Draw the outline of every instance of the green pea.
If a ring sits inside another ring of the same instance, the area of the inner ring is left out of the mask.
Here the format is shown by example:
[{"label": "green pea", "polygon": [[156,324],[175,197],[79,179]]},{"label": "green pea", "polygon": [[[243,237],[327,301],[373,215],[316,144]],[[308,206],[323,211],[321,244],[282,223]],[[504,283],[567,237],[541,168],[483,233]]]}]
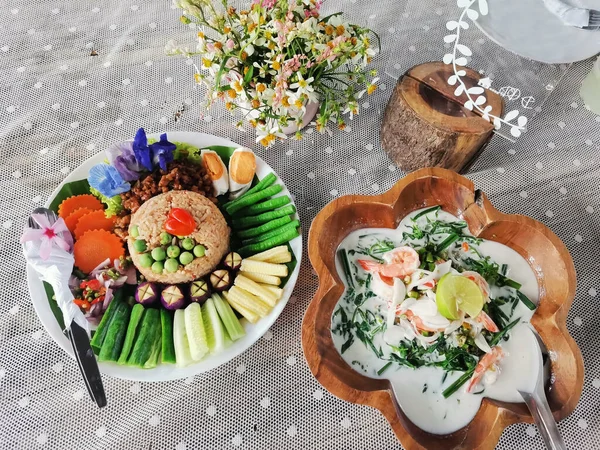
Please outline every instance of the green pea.
[{"label": "green pea", "polygon": [[195,244],[194,240],[190,238],[184,238],[181,243],[181,247],[186,250],[191,250],[194,248]]},{"label": "green pea", "polygon": [[160,241],[161,245],[167,245],[171,243],[172,236],[168,233],[166,232],[162,232],[160,235]]},{"label": "green pea", "polygon": [[138,239],[134,241],[133,246],[136,252],[137,251],[139,253],[145,252],[147,250],[147,246],[146,242],[142,239]]},{"label": "green pea", "polygon": [[205,248],[203,245],[199,244],[193,248],[193,254],[197,257],[203,257],[205,254]]},{"label": "green pea", "polygon": [[165,260],[166,256],[165,250],[161,247],[157,247],[152,250],[151,254],[152,256],[155,261],[161,261]]},{"label": "green pea", "polygon": [[177,259],[173,258],[170,258],[165,261],[164,266],[167,272],[173,273],[177,271],[179,267],[179,263]]},{"label": "green pea", "polygon": [[148,268],[152,266],[154,262],[154,261],[150,254],[148,253],[144,253],[139,256],[139,262],[140,266],[144,268]]},{"label": "green pea", "polygon": [[192,254],[192,253],[185,251],[186,252],[182,252],[179,257],[179,262],[180,260],[181,264],[186,265],[192,262],[194,258],[194,257]]},{"label": "green pea", "polygon": [[164,266],[163,262],[161,261],[155,261],[152,265],[152,271],[155,273],[160,274],[163,272]]},{"label": "green pea", "polygon": [[132,225],[134,226],[131,226],[129,234],[134,238],[140,237],[139,236],[139,229],[137,225]]},{"label": "green pea", "polygon": [[171,246],[168,247],[166,251],[168,257],[171,258],[177,258],[180,254],[181,251],[179,247],[171,245]]}]

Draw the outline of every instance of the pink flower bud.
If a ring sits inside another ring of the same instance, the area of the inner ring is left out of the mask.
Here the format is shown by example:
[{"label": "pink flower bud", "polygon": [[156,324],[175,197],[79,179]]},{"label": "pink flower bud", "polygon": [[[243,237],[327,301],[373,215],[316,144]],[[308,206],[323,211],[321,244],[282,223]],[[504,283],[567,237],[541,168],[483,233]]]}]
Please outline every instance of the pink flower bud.
[{"label": "pink flower bud", "polygon": [[235,46],[235,44],[233,40],[232,39],[228,39],[226,43],[226,48],[230,50],[232,50]]}]

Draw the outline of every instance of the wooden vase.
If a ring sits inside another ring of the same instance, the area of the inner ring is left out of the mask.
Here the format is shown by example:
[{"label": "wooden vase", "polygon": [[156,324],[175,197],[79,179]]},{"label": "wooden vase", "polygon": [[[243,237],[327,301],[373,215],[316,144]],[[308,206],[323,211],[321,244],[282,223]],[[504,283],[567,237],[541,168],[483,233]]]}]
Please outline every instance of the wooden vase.
[{"label": "wooden vase", "polygon": [[[494,127],[489,121],[482,118],[477,111],[471,111],[463,106],[468,99],[465,93],[457,97],[454,94],[456,86],[450,86],[447,81],[454,73],[452,67],[441,62],[433,62],[415,66],[403,75],[397,84],[385,110],[381,131],[381,144],[390,158],[400,169],[409,172],[422,168],[435,166],[463,172],[471,165],[492,137]],[[492,106],[492,113],[501,117],[504,108],[502,96],[486,89],[485,94],[487,101],[483,106]],[[479,74],[471,69],[464,67],[466,74],[462,77],[467,89],[477,85],[480,78]]]}]

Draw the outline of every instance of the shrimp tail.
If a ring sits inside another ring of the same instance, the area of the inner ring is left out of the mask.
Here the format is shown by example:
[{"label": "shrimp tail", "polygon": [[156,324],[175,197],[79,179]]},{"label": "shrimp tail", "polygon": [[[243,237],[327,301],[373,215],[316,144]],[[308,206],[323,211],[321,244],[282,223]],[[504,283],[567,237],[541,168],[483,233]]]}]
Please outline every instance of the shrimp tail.
[{"label": "shrimp tail", "polygon": [[363,269],[364,270],[371,273],[379,273],[383,265],[374,261],[368,260],[358,260],[358,262]]},{"label": "shrimp tail", "polygon": [[488,370],[501,359],[504,355],[502,348],[498,346],[493,347],[491,352],[486,354],[481,358],[476,367],[474,373],[467,386],[466,391],[470,394],[477,385],[487,370]]},{"label": "shrimp tail", "polygon": [[477,322],[482,324],[486,330],[487,330],[494,333],[499,332],[499,328],[498,327],[491,318],[488,314],[483,311],[480,312],[480,313],[475,319]]}]

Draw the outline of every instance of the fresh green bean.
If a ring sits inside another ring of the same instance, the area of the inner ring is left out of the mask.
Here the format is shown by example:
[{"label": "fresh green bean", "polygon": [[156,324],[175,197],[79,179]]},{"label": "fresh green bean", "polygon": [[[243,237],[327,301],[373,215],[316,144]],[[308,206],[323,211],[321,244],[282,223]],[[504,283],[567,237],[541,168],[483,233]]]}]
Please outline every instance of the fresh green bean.
[{"label": "fresh green bean", "polygon": [[295,214],[296,210],[295,205],[288,205],[284,207],[276,210],[270,211],[254,216],[235,218],[232,221],[232,226],[235,228],[247,228],[252,226],[259,225],[284,216]]},{"label": "fresh green bean", "polygon": [[281,192],[283,189],[282,185],[276,184],[266,188],[262,190],[236,200],[234,204],[228,204],[230,207],[224,206],[228,214],[232,215],[243,208],[257,203],[262,200],[266,199]]},{"label": "fresh green bean", "polygon": [[242,243],[244,245],[254,244],[271,238],[276,236],[281,233],[288,231],[288,230],[297,228],[300,226],[300,222],[297,220],[295,220],[283,226],[255,237],[243,240]]},{"label": "fresh green bean", "polygon": [[277,177],[274,173],[270,173],[261,180],[254,186],[248,190],[248,191],[238,198],[224,205],[224,208],[227,210],[232,206],[239,202],[245,198],[270,186],[275,182]]},{"label": "fresh green bean", "polygon": [[239,211],[236,215],[239,217],[251,216],[254,215],[273,210],[280,207],[287,205],[291,200],[288,195],[272,198],[265,201],[245,208]]},{"label": "fresh green bean", "polygon": [[299,236],[298,229],[292,229],[284,233],[282,233],[277,236],[261,242],[243,247],[238,250],[238,253],[244,257],[253,254],[261,252],[286,243]]},{"label": "fresh green bean", "polygon": [[244,239],[254,237],[275,229],[287,224],[293,220],[288,216],[284,216],[284,217],[276,219],[256,227],[236,232],[236,234],[239,238]]}]

